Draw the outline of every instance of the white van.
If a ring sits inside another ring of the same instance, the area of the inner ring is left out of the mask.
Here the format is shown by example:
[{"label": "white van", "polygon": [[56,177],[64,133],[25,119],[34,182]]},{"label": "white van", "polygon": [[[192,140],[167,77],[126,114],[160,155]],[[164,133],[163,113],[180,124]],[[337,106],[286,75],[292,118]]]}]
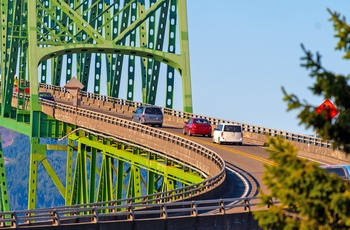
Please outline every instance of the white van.
[{"label": "white van", "polygon": [[216,126],[218,127],[214,129],[213,134],[213,142],[218,144],[229,143],[242,145],[243,141],[243,137],[242,126],[238,124],[235,124],[223,123]]}]

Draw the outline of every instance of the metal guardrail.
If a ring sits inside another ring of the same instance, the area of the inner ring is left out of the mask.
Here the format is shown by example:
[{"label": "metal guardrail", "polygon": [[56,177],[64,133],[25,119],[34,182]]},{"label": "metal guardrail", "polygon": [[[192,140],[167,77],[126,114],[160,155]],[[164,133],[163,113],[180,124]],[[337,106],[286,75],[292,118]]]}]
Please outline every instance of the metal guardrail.
[{"label": "metal guardrail", "polygon": [[[184,147],[215,163],[220,170],[217,175],[211,175],[211,177],[200,183],[184,187],[174,190],[157,193],[139,197],[134,197],[124,201],[114,201],[117,202],[127,202],[128,211],[130,208],[130,203],[134,207],[144,209],[148,207],[169,202],[174,202],[190,198],[204,193],[223,183],[225,176],[225,162],[220,156],[211,150],[201,145],[173,134],[156,129],[123,119],[92,111],[86,109],[78,108],[74,106],[50,102],[52,101],[42,100],[40,104],[50,107],[54,107],[56,113],[59,110],[73,114],[105,122],[111,125],[119,126],[125,128],[135,130],[167,142]],[[63,215],[50,209],[49,213],[44,209],[29,210],[16,212],[0,212],[0,223],[3,223],[1,227],[17,226],[21,223],[28,223],[41,222],[54,217],[59,223],[63,217],[67,219],[86,218],[93,216],[92,210],[88,208],[92,204],[88,204],[84,210],[79,210],[80,215],[74,214],[75,217],[66,217],[71,215],[64,206],[66,213]],[[122,209],[123,205],[117,208]],[[96,211],[95,218],[99,210]],[[80,205],[76,207],[84,207]],[[130,209],[134,212],[134,208]]]},{"label": "metal guardrail", "polygon": [[[325,148],[333,149],[333,141],[329,140],[324,140],[320,138],[312,136],[305,135],[264,127],[255,125],[242,123],[223,119],[210,117],[202,115],[190,113],[163,107],[163,112],[168,115],[181,118],[185,118],[199,117],[208,119],[212,125],[217,125],[220,123],[233,123],[242,125],[243,131],[253,133],[267,135],[273,137],[281,137],[287,140],[306,144],[313,145]],[[99,101],[110,102],[119,105],[123,105],[131,107],[138,107],[144,103],[122,99],[86,92],[80,92],[80,97],[92,98]],[[62,87],[43,84],[40,84],[40,87],[51,90],[61,92],[67,92],[65,88]],[[339,150],[338,148],[333,150]]]},{"label": "metal guardrail", "polygon": [[[142,202],[137,203],[133,203],[134,199],[140,199],[140,197],[109,202],[72,206],[56,207],[45,209],[40,209],[19,211],[5,212],[0,213],[0,228],[19,228],[36,225],[45,226],[43,225],[56,226],[74,223],[100,223],[104,221],[117,220],[133,220],[147,218],[168,218],[184,216],[191,216],[208,215],[220,213],[225,214],[229,209],[239,208],[248,211],[258,203],[252,204],[253,199],[259,202],[257,197],[247,198],[239,198],[193,201],[171,202],[176,200],[176,196],[179,196],[178,192],[187,188],[182,188],[177,191],[172,191],[159,194],[153,194],[148,197],[141,197]],[[163,108],[165,114],[183,118],[200,117],[207,118],[212,124],[227,123],[237,123],[242,125],[244,131],[273,136],[280,136],[289,140],[329,148],[333,147],[331,141],[325,141],[319,138],[312,137],[258,126],[246,124],[189,113],[166,108]],[[81,96],[122,105],[137,107],[143,103],[141,103],[94,94],[93,93],[81,92]],[[204,147],[185,139],[180,141],[178,136],[161,133],[164,131],[152,129],[153,135],[158,135],[162,138],[166,137],[173,138],[172,141],[176,141],[180,144],[184,144],[188,145],[192,148],[197,145],[198,150]],[[101,114],[97,113],[89,113],[89,116],[94,116],[98,119],[111,119],[110,122],[121,125],[134,126],[138,126],[132,128],[141,129],[140,125],[132,122],[112,117],[101,118]],[[66,92],[65,88],[47,85],[40,85],[40,87],[62,92]],[[63,106],[72,112],[77,112],[77,108],[72,106]],[[215,156],[205,152],[205,156],[210,158]],[[199,188],[193,188],[193,192],[198,192]],[[79,109],[79,112],[86,113],[86,110]],[[55,110],[60,108],[56,105]],[[225,166],[224,161],[221,165]],[[213,179],[219,179],[214,177]],[[160,202],[165,201],[165,203]]]},{"label": "metal guardrail", "polygon": [[[195,153],[206,159],[208,159],[215,163],[220,171],[217,175],[210,175],[213,176],[200,183],[165,192],[158,193],[145,196],[132,198],[134,203],[137,200],[142,200],[143,203],[151,203],[175,201],[177,200],[195,196],[212,189],[223,182],[225,178],[225,161],[215,152],[199,144],[192,141],[167,132],[137,123],[116,117],[84,109],[74,107],[74,106],[58,103],[54,103],[50,101],[43,101],[41,103],[46,106],[54,107],[56,112],[59,110],[85,117],[105,122],[111,125],[119,126],[125,128],[138,131],[144,134],[147,134],[159,139],[191,150]],[[207,172],[200,172],[201,174],[206,176]],[[126,143],[125,139],[119,141]],[[181,164],[187,164],[184,160]],[[157,153],[158,155],[162,155],[162,153]],[[144,147],[142,148],[146,149],[148,148]]]},{"label": "metal guardrail", "polygon": [[[246,210],[250,211],[252,206],[251,201],[259,199],[255,197],[251,198],[236,198],[211,200],[174,202],[177,198],[202,192],[204,188],[208,188],[222,181],[224,173],[225,163],[217,154],[196,143],[165,132],[121,119],[82,109],[77,110],[75,106],[61,106],[56,104],[54,109],[61,109],[70,110],[73,114],[78,112],[87,116],[105,120],[112,124],[125,126],[140,130],[146,128],[143,132],[153,132],[151,134],[163,139],[167,138],[171,141],[181,145],[185,145],[199,153],[203,153],[206,158],[214,160],[222,170],[219,174],[205,181],[199,185],[194,185],[182,188],[175,191],[171,191],[140,197],[108,202],[73,206],[56,207],[44,209],[4,212],[0,212],[0,228],[18,228],[35,225],[54,225],[56,226],[73,223],[100,223],[104,221],[120,219],[121,220],[131,220],[146,218],[167,218],[183,216],[192,216],[207,215],[215,213],[224,213],[230,209],[242,207]],[[285,139],[302,143],[320,146],[326,148],[332,148],[332,142],[313,137],[247,124],[195,114],[180,111],[167,108],[163,108],[164,114],[182,118],[201,117],[208,119],[214,125],[221,123],[237,123],[242,125],[244,131],[272,136],[280,136]],[[81,91],[80,96],[102,101],[138,108],[142,103],[140,103]],[[56,91],[66,92],[65,88],[50,85],[40,84],[40,87]],[[48,105],[53,103],[43,101],[42,103]],[[143,201],[137,203],[135,199]]]},{"label": "metal guardrail", "polygon": [[[156,129],[123,119],[84,109],[74,107],[74,106],[43,100],[40,103],[45,106],[54,107],[56,112],[59,110],[81,116],[106,122],[111,125],[115,125],[138,131],[169,142],[176,145],[180,145],[214,162],[220,170],[218,174],[211,177],[200,183],[184,187],[174,190],[157,193],[144,196],[136,197],[110,202],[72,206],[44,209],[27,210],[23,211],[0,212],[0,228],[8,227],[13,228],[18,228],[21,226],[49,224],[47,225],[59,225],[73,221],[75,223],[77,220],[82,221],[88,220],[88,222],[96,223],[104,218],[120,216],[120,218],[135,219],[139,214],[147,215],[148,208],[162,207],[165,209],[161,212],[152,210],[150,214],[160,213],[162,217],[169,216],[175,209],[171,211],[165,205],[173,207],[170,202],[175,202],[179,200],[187,199],[211,190],[224,181],[225,177],[225,162],[220,156],[211,150],[203,146],[191,141],[161,130]],[[179,208],[178,211],[185,212],[186,209]],[[196,205],[194,210],[197,212]],[[126,140],[119,140],[124,142]],[[186,164],[186,162],[181,163]]]},{"label": "metal guardrail", "polygon": [[[130,221],[146,219],[162,219],[183,217],[190,216],[202,216],[216,214],[224,214],[231,210],[236,209],[249,212],[254,206],[255,208],[260,200],[256,197],[250,198],[238,198],[191,201],[174,202],[168,203],[146,204],[136,204],[127,199],[115,201],[95,203],[83,205],[65,206],[31,210],[4,212],[0,213],[0,228],[25,228],[29,226],[60,226],[79,223],[80,224],[109,222],[117,220]],[[278,204],[278,201],[271,201],[271,204]]]}]

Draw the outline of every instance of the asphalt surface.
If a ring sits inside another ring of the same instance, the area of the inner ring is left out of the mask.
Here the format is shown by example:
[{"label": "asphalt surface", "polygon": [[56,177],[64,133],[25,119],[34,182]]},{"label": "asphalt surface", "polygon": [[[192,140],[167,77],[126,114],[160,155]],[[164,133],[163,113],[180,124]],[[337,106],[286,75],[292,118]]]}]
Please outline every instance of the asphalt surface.
[{"label": "asphalt surface", "polygon": [[[198,143],[217,153],[225,160],[227,169],[226,170],[226,178],[224,192],[220,194],[216,194],[212,199],[221,198],[230,198],[253,197],[258,195],[260,189],[265,192],[269,192],[262,180],[262,177],[265,169],[265,165],[275,164],[272,161],[268,160],[269,154],[264,146],[251,143],[244,140],[242,145],[234,145],[228,144],[220,145],[213,142],[211,137],[194,136],[182,135],[182,127],[173,127],[163,124],[163,127],[159,128],[167,132],[169,132]],[[309,157],[309,159],[324,164],[330,164],[335,163],[330,159],[325,158],[321,159],[317,156]],[[124,119],[131,120],[131,115],[119,114],[113,111],[105,112],[104,113]],[[102,112],[98,108],[94,108],[86,106],[79,106],[98,112]],[[58,102],[66,104],[71,104],[64,101],[58,100]]]}]

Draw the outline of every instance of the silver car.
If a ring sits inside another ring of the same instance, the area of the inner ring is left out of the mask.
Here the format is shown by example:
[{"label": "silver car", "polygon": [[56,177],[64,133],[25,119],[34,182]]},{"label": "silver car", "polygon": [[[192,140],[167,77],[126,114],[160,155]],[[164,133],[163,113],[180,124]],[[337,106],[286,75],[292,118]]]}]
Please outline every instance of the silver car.
[{"label": "silver car", "polygon": [[163,123],[163,113],[161,108],[156,106],[140,106],[134,112],[132,116],[132,120],[133,122],[137,122],[143,124],[147,124],[152,126],[157,125],[158,127],[162,127]]},{"label": "silver car", "polygon": [[218,144],[229,143],[242,145],[243,141],[243,137],[242,126],[238,124],[235,124],[223,123],[216,126],[218,127],[214,129],[213,134],[213,142]]}]

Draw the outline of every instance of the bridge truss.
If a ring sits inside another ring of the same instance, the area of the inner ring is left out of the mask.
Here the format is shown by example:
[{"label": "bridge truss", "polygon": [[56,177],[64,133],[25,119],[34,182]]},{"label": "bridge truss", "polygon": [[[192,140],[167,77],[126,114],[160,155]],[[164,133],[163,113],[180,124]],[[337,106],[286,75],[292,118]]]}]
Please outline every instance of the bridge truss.
[{"label": "bridge truss", "polygon": [[[60,122],[42,113],[38,97],[38,87],[40,83],[63,87],[74,77],[84,85],[83,90],[115,97],[123,97],[123,91],[127,100],[135,100],[138,94],[143,103],[156,104],[158,97],[164,93],[164,108],[174,108],[175,78],[179,77],[181,82],[183,111],[192,113],[192,102],[186,5],[186,0],[6,0],[0,0],[1,4],[0,38],[1,50],[0,56],[1,84],[1,108],[0,125],[29,136],[31,144],[29,168],[28,209],[36,208],[37,175],[38,163],[42,164],[65,199],[67,205],[120,198],[123,184],[127,184],[124,194],[128,197],[142,195],[139,187],[142,180],[147,194],[157,191],[172,189],[179,184],[184,185],[198,181],[198,176],[188,182],[182,178],[170,178],[162,173],[154,174],[150,168],[148,179],[140,179],[140,168],[132,161],[117,159],[116,154],[109,155],[99,147],[92,147],[97,136],[90,138],[82,137],[77,133],[72,134],[67,140],[78,137],[74,146],[59,146],[51,148],[67,149],[67,176],[65,184],[61,182],[46,159],[47,145],[39,143],[41,138],[61,138],[77,128],[73,125]],[[3,155],[1,151],[0,164],[1,182],[1,210],[6,212],[10,209]],[[99,183],[92,179],[90,185],[90,190],[86,190],[87,179],[95,176],[96,172],[99,176]],[[97,152],[102,154],[99,164],[90,161]],[[17,88],[17,101],[13,106],[13,87]],[[104,140],[102,146],[111,146],[112,142]],[[87,170],[87,161],[96,166]],[[111,177],[113,169],[118,172],[116,177]],[[128,163],[127,170],[123,170],[123,163]],[[115,182],[115,187],[109,187],[111,180]],[[160,82],[165,82],[161,91]],[[115,151],[120,154],[126,149]],[[92,188],[97,188],[98,192],[94,193]],[[139,148],[131,151],[142,152]],[[128,178],[127,183],[121,178]],[[26,100],[29,95],[31,100]],[[116,161],[119,167],[115,167]]]}]

